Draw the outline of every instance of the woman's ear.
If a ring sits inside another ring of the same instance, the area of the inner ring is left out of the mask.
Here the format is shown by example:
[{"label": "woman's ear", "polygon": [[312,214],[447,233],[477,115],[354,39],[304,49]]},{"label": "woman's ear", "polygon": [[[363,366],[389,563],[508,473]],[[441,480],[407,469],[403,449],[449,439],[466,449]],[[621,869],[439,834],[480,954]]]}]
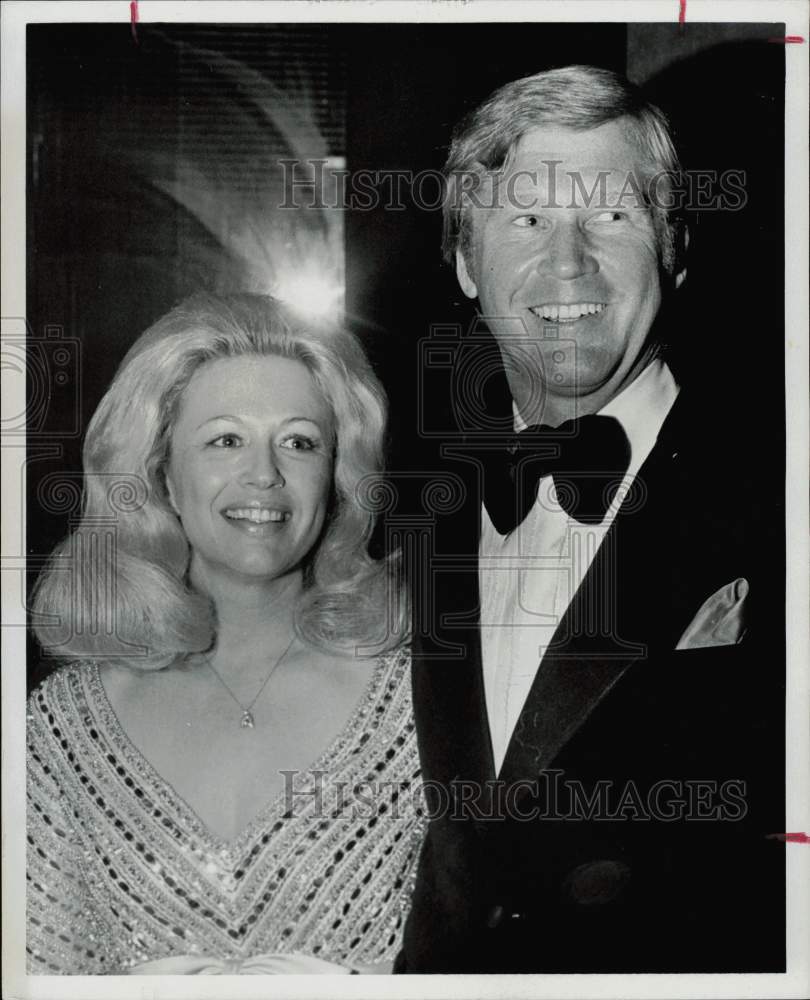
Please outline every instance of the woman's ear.
[{"label": "woman's ear", "polygon": [[175,514],[180,518],[180,513],[177,502],[175,489],[170,472],[167,467],[165,472],[164,479],[166,496],[170,507]]}]

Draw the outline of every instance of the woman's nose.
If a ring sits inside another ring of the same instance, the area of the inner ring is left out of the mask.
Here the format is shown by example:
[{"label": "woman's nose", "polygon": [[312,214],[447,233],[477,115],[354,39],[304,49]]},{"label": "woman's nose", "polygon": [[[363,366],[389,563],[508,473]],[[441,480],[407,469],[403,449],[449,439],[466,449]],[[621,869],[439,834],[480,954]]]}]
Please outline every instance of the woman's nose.
[{"label": "woman's nose", "polygon": [[571,280],[589,274],[597,273],[598,264],[589,247],[587,238],[575,222],[559,222],[550,235],[548,243],[539,263],[539,269],[561,280]]},{"label": "woman's nose", "polygon": [[272,446],[263,445],[246,449],[246,466],[241,480],[247,485],[251,485],[261,489],[266,489],[278,486],[283,486],[285,481],[278,463],[278,459]]}]

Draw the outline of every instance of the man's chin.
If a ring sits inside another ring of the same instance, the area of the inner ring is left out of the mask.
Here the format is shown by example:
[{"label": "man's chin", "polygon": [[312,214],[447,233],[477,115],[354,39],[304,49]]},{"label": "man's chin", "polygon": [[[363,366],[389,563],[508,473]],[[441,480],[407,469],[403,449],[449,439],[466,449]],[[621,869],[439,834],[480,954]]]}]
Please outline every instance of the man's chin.
[{"label": "man's chin", "polygon": [[546,423],[555,426],[569,419],[597,412],[616,394],[615,371],[606,374],[580,373],[545,384],[540,394],[524,408],[519,407],[521,414],[532,413],[529,423]]},{"label": "man's chin", "polygon": [[583,374],[579,373],[552,379],[545,383],[545,390],[548,395],[570,398],[575,398],[579,397],[584,399],[599,394],[609,387],[613,373],[608,372],[603,374],[587,373]]}]

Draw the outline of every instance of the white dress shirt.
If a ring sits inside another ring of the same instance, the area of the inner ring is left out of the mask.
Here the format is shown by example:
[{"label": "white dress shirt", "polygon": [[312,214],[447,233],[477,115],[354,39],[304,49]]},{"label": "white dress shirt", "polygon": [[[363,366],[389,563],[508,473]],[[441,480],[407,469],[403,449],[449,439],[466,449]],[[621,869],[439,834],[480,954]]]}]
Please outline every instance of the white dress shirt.
[{"label": "white dress shirt", "polygon": [[[479,579],[481,594],[481,639],[485,693],[496,771],[500,771],[512,733],[546,649],[618,511],[629,486],[654,445],[660,429],[679,391],[669,367],[660,359],[653,360],[634,381],[598,412],[619,420],[630,442],[631,456],[626,476],[601,524],[586,526],[569,517],[556,501],[551,475],[540,480],[535,504],[520,525],[505,537],[498,533],[483,507],[479,552]],[[515,430],[523,430],[526,425],[515,410]]]}]

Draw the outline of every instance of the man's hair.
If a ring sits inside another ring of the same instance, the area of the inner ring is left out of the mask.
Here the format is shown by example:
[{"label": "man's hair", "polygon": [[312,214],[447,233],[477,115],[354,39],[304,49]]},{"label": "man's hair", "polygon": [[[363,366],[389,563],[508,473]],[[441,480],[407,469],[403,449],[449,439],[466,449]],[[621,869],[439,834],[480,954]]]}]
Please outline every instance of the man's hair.
[{"label": "man's hair", "polygon": [[[452,266],[457,247],[469,263],[472,220],[470,210],[463,193],[465,185],[485,171],[498,172],[505,168],[517,142],[527,131],[536,127],[551,126],[588,130],[618,119],[623,119],[638,146],[646,178],[665,175],[664,192],[680,183],[681,167],[664,113],[645,99],[639,88],[611,70],[575,65],[539,73],[504,85],[461,120],[454,132],[444,171],[447,186],[444,204],[443,256]],[[671,273],[675,266],[678,218],[661,205],[659,196],[651,205],[658,241],[660,258],[666,270]]]},{"label": "man's hair", "polygon": [[[332,495],[322,536],[305,563],[305,591],[295,622],[304,639],[324,648],[379,642],[384,633],[391,575],[387,562],[372,560],[366,552],[374,521],[371,504],[360,503],[359,494],[381,471],[387,408],[385,396],[356,337],[338,327],[317,328],[268,296],[242,294],[226,297],[198,295],[183,302],[149,328],[130,349],[88,426],[83,454],[84,490],[82,518],[76,530],[58,546],[37,585],[33,609],[37,636],[48,651],[67,658],[101,656],[143,669],[159,668],[181,655],[210,649],[216,633],[215,611],[207,596],[193,591],[187,580],[191,546],[169,501],[165,477],[172,435],[184,389],[200,366],[215,359],[245,356],[276,356],[301,361],[329,404],[335,421],[336,441]],[[116,540],[108,552],[99,547],[99,526],[115,512]],[[114,623],[114,637],[98,627],[99,619]]]}]

